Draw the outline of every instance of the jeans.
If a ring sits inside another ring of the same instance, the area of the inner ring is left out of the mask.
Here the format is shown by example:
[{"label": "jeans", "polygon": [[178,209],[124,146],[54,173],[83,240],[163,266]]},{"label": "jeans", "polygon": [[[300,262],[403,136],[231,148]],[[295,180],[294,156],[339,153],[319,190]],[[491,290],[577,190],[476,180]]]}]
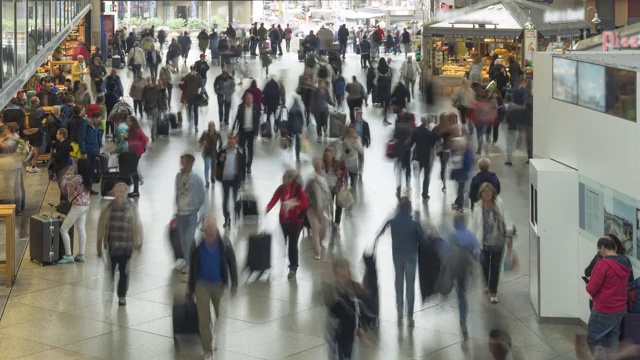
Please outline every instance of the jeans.
[{"label": "jeans", "polygon": [[114,123],[111,121],[107,120],[106,123],[105,134],[107,135],[111,134],[111,135],[115,134],[115,130]]},{"label": "jeans", "polygon": [[135,64],[131,65],[134,77],[135,79],[140,72],[141,72],[142,66],[141,64]]},{"label": "jeans", "polygon": [[466,274],[462,276],[458,276],[456,280],[456,291],[459,307],[459,318],[460,324],[463,330],[466,331],[467,325],[468,304],[467,293],[467,279]]},{"label": "jeans", "polygon": [[300,143],[300,134],[291,134],[290,136],[292,137],[292,141],[295,141],[294,149],[295,153],[296,159],[299,159],[300,157],[301,144]]},{"label": "jeans", "polygon": [[197,228],[197,211],[187,214],[183,215],[179,214],[176,216],[178,229],[178,234],[179,232],[185,262],[188,268],[190,257],[190,252],[191,248],[194,243],[194,239]]},{"label": "jeans", "polygon": [[367,62],[369,67],[372,67],[371,55],[369,53],[365,54],[361,54],[361,67],[367,67]]},{"label": "jeans", "polygon": [[299,265],[298,260],[299,255],[298,252],[298,246],[299,236],[302,229],[302,224],[298,223],[281,223],[282,233],[283,231],[285,242],[288,242],[288,247],[289,269],[293,271],[296,271]]},{"label": "jeans", "polygon": [[138,100],[134,99],[133,101],[134,107],[134,114],[138,114],[140,116],[144,115],[143,114],[143,104],[142,100]]},{"label": "jeans", "polygon": [[411,167],[403,163],[406,159],[399,158],[395,160],[394,167],[395,171],[397,188],[400,189],[402,185],[402,175],[404,170],[405,180],[405,184],[407,188],[411,188]]},{"label": "jeans", "polygon": [[229,123],[229,114],[231,106],[231,99],[226,97],[223,95],[217,95],[219,118],[220,123],[223,124],[228,125]]},{"label": "jeans", "polygon": [[357,107],[362,108],[363,102],[363,98],[358,98],[360,99],[347,99],[347,105],[349,109],[349,117],[352,124],[355,120],[355,116],[354,109]]},{"label": "jeans", "polygon": [[340,42],[340,56],[341,54],[344,58],[345,57],[347,45],[347,42]]},{"label": "jeans", "polygon": [[236,180],[222,180],[223,192],[223,215],[226,221],[230,221],[229,202],[229,191],[233,189],[233,203],[235,209],[235,204],[237,200],[238,193],[240,186],[240,182]]},{"label": "jeans", "polygon": [[150,109],[146,111],[147,119],[150,123],[151,137],[152,140],[155,140],[157,136],[158,120],[158,108],[154,108],[156,109]]},{"label": "jeans", "polygon": [[204,173],[204,177],[205,181],[208,185],[211,179],[211,182],[215,182],[215,177],[214,177],[216,169],[216,159],[213,157],[208,155],[204,155],[202,156],[205,168]]},{"label": "jeans", "polygon": [[171,100],[172,94],[173,84],[169,83],[167,85],[166,83],[167,97],[167,107],[170,108],[171,104]]},{"label": "jeans", "polygon": [[194,102],[187,102],[187,113],[188,121],[194,125],[196,129],[198,128],[199,116],[199,105]]},{"label": "jeans", "polygon": [[158,65],[156,64],[151,64],[153,65],[149,65],[150,75],[152,80],[155,82],[157,78],[158,69]]},{"label": "jeans", "polygon": [[475,125],[476,129],[476,134],[478,145],[477,149],[477,153],[481,153],[482,147],[487,130],[487,124],[483,123],[479,123]]},{"label": "jeans", "polygon": [[484,278],[487,284],[488,289],[490,294],[497,294],[497,290],[502,262],[502,257],[503,251],[494,251],[482,250],[482,265]]},{"label": "jeans", "polygon": [[454,203],[457,207],[462,208],[463,208],[464,204],[465,188],[466,181],[457,181],[458,188],[457,189],[457,196]]},{"label": "jeans", "polygon": [[[422,196],[424,197],[428,196],[429,192],[430,181],[430,177],[432,165],[430,161],[428,160],[423,162],[425,163],[420,162],[420,172],[424,172],[424,177],[422,187]],[[417,174],[417,175],[419,179],[420,174]]]},{"label": "jeans", "polygon": [[72,226],[76,225],[76,232],[79,238],[79,255],[84,255],[86,243],[86,230],[85,232],[86,215],[89,209],[89,206],[82,206],[72,205],[69,212],[66,216],[60,228],[60,234],[64,244],[66,256],[72,255],[73,251],[71,247],[71,240],[69,235],[69,231]]},{"label": "jeans", "polygon": [[413,80],[404,78],[404,83],[410,94],[411,99],[415,99],[414,90],[416,80],[414,78]]},{"label": "jeans", "polygon": [[411,43],[406,43],[402,44],[402,46],[403,50],[404,48],[405,58],[407,58],[410,51],[411,45]]},{"label": "jeans", "polygon": [[415,292],[415,278],[417,263],[417,256],[412,256],[400,255],[393,253],[393,259],[395,270],[395,280],[396,300],[398,317],[402,317],[404,313],[404,293],[405,281],[406,283],[406,292],[407,316],[409,320],[413,319],[413,315]]},{"label": "jeans", "polygon": [[351,342],[346,341],[342,339],[338,339],[330,343],[329,346],[331,347],[330,352],[332,356],[331,359],[334,360],[348,360],[352,359],[353,342],[355,335],[350,335]]},{"label": "jeans", "polygon": [[211,318],[210,305],[213,305],[216,318],[215,329],[216,336],[218,332],[217,330],[218,322],[217,320],[220,316],[220,301],[224,291],[224,286],[221,284],[213,284],[197,281],[195,287],[194,295],[195,295],[199,324],[199,331],[202,345],[205,352],[212,352],[213,348],[212,344],[213,340],[213,335],[211,327]]},{"label": "jeans", "polygon": [[125,297],[127,293],[128,285],[128,275],[127,266],[129,261],[131,257],[130,255],[122,255],[118,256],[111,256],[111,274],[113,279],[115,275],[116,265],[119,272],[119,279],[117,287],[117,297]]},{"label": "jeans", "polygon": [[513,130],[509,129],[507,132],[506,144],[506,148],[507,162],[512,162],[512,155],[515,149],[518,135],[518,130]]},{"label": "jeans", "polygon": [[605,314],[592,310],[588,323],[587,336],[587,341],[593,352],[595,360],[605,360],[615,352],[618,347],[622,320],[626,314],[626,310],[617,313]]},{"label": "jeans", "polygon": [[[252,164],[253,156],[253,152],[255,137],[256,135],[254,131],[240,130],[239,141],[241,150],[245,151],[247,161],[246,164],[247,168],[250,169]],[[242,171],[239,168],[238,171]]]},{"label": "jeans", "polygon": [[321,137],[324,130],[324,134],[327,134],[327,123],[329,115],[327,111],[318,111],[314,113],[314,117],[316,122],[316,127],[317,137]]}]

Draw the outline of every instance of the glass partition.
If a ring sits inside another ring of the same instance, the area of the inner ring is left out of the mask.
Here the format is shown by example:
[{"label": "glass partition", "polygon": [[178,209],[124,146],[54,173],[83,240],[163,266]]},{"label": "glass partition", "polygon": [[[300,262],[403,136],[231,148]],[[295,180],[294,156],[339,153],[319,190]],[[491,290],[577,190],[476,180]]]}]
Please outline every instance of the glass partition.
[{"label": "glass partition", "polygon": [[17,68],[19,69],[27,64],[27,0],[15,0],[15,17],[16,21],[15,25],[16,41],[17,63]]},{"label": "glass partition", "polygon": [[14,2],[11,0],[2,0],[2,59],[2,64],[3,84],[7,82],[16,72],[16,56],[15,31],[15,11]]}]

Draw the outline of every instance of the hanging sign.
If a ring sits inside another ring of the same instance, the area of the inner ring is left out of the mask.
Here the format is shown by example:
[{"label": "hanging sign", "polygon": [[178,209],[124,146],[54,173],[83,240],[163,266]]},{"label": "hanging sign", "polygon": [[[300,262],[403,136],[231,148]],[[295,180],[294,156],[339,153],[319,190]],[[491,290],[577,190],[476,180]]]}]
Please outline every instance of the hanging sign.
[{"label": "hanging sign", "polygon": [[608,51],[612,49],[618,48],[627,49],[636,49],[640,47],[640,35],[630,36],[620,36],[619,32],[613,31],[603,31],[603,51]]},{"label": "hanging sign", "polygon": [[537,50],[538,44],[538,33],[536,29],[525,29],[524,43],[524,66],[532,66],[533,58],[534,54]]}]

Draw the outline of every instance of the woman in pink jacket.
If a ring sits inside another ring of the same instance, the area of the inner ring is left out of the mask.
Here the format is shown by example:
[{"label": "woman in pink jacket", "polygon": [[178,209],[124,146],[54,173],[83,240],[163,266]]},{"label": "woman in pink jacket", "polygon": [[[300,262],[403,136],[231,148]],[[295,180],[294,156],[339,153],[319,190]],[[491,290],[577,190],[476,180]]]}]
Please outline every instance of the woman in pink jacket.
[{"label": "woman in pink jacket", "polygon": [[142,180],[138,172],[138,164],[141,156],[146,151],[149,140],[145,133],[142,130],[136,117],[130,115],[127,118],[129,151],[131,152],[132,163],[131,168],[133,172],[133,182],[134,188],[132,193],[128,193],[130,197],[139,197],[139,185]]}]

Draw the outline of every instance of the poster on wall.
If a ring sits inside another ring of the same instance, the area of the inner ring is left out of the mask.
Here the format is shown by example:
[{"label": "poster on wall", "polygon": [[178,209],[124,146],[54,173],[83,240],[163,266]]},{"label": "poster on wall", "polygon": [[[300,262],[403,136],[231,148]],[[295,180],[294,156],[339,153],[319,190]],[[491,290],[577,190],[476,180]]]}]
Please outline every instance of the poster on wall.
[{"label": "poster on wall", "polygon": [[524,66],[533,66],[533,58],[534,54],[537,50],[538,44],[538,33],[536,29],[525,29],[524,43]]},{"label": "poster on wall", "polygon": [[594,246],[598,239],[605,234],[612,234],[617,236],[621,241],[625,250],[625,254],[630,258],[634,266],[640,267],[640,201],[602,185],[581,175],[579,181],[579,227],[581,236],[594,242]]},{"label": "poster on wall", "polygon": [[553,76],[552,83],[553,98],[558,100],[567,102],[573,104],[577,104],[577,68],[578,62],[573,60],[563,59],[565,58],[553,57]]},{"label": "poster on wall", "polygon": [[606,88],[601,85],[605,82],[605,67],[601,65],[597,65],[583,62],[580,62],[578,66],[578,72],[579,76],[578,85],[578,105],[586,107],[596,111],[605,112]]}]

